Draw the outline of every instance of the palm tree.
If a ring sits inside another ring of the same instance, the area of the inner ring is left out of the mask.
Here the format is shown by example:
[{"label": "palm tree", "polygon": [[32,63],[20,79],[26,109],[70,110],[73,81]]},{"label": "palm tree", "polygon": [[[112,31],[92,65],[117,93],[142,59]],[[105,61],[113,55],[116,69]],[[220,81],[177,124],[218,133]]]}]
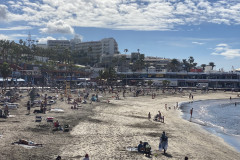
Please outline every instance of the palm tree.
[{"label": "palm tree", "polygon": [[193,65],[194,59],[191,55],[188,60],[188,61],[191,65],[192,63]]},{"label": "palm tree", "polygon": [[168,87],[170,83],[171,82],[167,80],[163,80],[162,83],[163,87]]},{"label": "palm tree", "polygon": [[176,58],[172,59],[170,63],[169,63],[167,67],[169,68],[167,69],[169,69],[173,72],[177,72],[178,71],[180,66],[180,62],[176,59],[174,59]]},{"label": "palm tree", "polygon": [[10,48],[10,41],[8,40],[1,40],[0,45],[1,50],[1,54],[3,61],[5,61],[7,57],[7,54]]},{"label": "palm tree", "polygon": [[183,59],[182,61],[184,70],[188,72],[189,72],[190,68],[190,65],[186,59]]},{"label": "palm tree", "polygon": [[128,49],[124,49],[125,55],[128,51]]},{"label": "palm tree", "polygon": [[204,72],[206,65],[207,64],[201,64],[201,66]]},{"label": "palm tree", "polygon": [[196,70],[197,63],[193,63],[193,66]]},{"label": "palm tree", "polygon": [[214,62],[209,62],[209,66],[213,67],[212,68],[212,71],[213,69],[216,65],[215,66]]},{"label": "palm tree", "polygon": [[[9,64],[6,62],[4,62],[0,67],[0,72],[3,78],[3,80],[7,80],[5,79],[11,74],[11,70]],[[6,88],[6,82],[4,86],[5,86],[5,90]]]},{"label": "palm tree", "polygon": [[23,45],[23,40],[21,38],[19,41],[20,46],[21,45]]},{"label": "palm tree", "polygon": [[64,49],[64,55],[65,63],[68,62],[66,63],[70,64],[71,57],[71,53],[69,49],[67,48]]}]

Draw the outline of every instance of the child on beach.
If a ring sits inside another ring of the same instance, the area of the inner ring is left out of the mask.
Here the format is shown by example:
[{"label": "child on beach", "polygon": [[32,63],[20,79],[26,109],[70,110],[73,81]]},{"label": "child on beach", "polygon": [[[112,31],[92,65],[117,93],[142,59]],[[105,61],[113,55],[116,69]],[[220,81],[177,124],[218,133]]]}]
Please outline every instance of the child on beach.
[{"label": "child on beach", "polygon": [[167,104],[165,104],[165,108],[167,111]]}]

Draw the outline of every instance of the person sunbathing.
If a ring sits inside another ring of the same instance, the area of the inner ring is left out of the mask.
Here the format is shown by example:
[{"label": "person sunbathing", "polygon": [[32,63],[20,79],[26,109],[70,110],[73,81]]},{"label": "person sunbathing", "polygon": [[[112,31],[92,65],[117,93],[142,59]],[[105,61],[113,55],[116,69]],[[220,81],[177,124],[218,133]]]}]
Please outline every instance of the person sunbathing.
[{"label": "person sunbathing", "polygon": [[55,123],[54,121],[54,124],[55,130],[62,130],[62,129],[57,119]]},{"label": "person sunbathing", "polygon": [[138,146],[138,152],[140,153],[144,153],[144,147],[142,142],[141,140]]},{"label": "person sunbathing", "polygon": [[42,146],[42,144],[37,144],[31,141],[23,140],[25,139],[19,139],[19,141],[11,143],[14,144],[21,144],[31,146]]},{"label": "person sunbathing", "polygon": [[54,127],[57,128],[60,126],[58,120],[55,122],[54,123]]}]

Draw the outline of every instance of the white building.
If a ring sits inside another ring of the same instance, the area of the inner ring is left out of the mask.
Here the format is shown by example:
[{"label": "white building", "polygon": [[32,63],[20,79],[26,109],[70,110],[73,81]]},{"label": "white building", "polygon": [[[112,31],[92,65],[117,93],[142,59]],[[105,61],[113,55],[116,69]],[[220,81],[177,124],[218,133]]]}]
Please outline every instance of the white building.
[{"label": "white building", "polygon": [[119,53],[118,49],[118,45],[114,38],[106,38],[99,41],[82,42],[75,45],[75,50],[79,52],[82,52],[95,55],[110,55],[117,54]]},{"label": "white building", "polygon": [[37,44],[37,47],[47,49],[48,45],[47,47],[47,44]]},{"label": "white building", "polygon": [[92,41],[88,42],[82,42],[75,45],[75,50],[79,52],[89,53],[87,54],[89,55],[101,55],[102,51],[102,43],[99,41]]},{"label": "white building", "polygon": [[64,52],[65,49],[70,49],[70,41],[68,40],[48,40],[47,43],[48,48],[51,48],[57,50],[57,52]]},{"label": "white building", "polygon": [[81,43],[81,39],[79,35],[75,35],[73,39],[70,40],[70,46],[72,51],[75,51],[76,49],[76,45],[80,43]]},{"label": "white building", "polygon": [[101,40],[102,46],[102,54],[108,55],[119,54],[118,47],[118,45],[115,39],[113,38],[105,38]]}]

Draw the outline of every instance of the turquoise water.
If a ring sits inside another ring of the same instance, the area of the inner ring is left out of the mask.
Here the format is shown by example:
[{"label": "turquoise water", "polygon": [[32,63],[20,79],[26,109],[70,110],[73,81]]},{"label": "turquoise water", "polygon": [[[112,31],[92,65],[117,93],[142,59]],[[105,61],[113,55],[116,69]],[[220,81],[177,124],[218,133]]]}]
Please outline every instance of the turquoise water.
[{"label": "turquoise water", "polygon": [[[240,152],[240,99],[233,99],[231,100],[228,99],[224,100],[214,100],[198,101],[191,103],[184,103],[181,105],[181,109],[184,114],[183,113],[183,118],[192,122],[203,126],[203,128],[216,135],[224,139],[224,141],[233,146],[236,150]],[[194,117],[190,118],[190,109],[193,108],[193,116]]]}]

